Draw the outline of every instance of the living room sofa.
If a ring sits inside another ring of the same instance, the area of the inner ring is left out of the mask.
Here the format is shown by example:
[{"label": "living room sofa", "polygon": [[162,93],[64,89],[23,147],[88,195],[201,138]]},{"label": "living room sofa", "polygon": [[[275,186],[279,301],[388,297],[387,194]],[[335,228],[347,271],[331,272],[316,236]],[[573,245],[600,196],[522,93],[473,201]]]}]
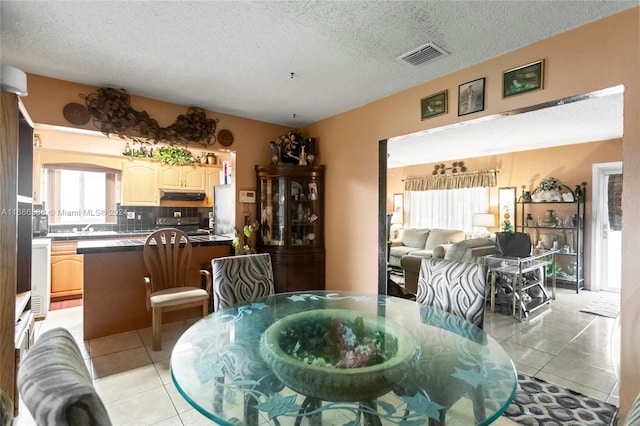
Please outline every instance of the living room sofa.
[{"label": "living room sofa", "polygon": [[405,228],[400,230],[399,236],[397,240],[392,240],[389,250],[389,266],[397,269],[401,269],[401,260],[403,256],[410,254],[417,257],[428,258],[433,256],[434,249],[439,246],[453,243],[464,240],[465,236],[463,231],[459,230],[439,229],[429,229]]},{"label": "living room sofa", "polygon": [[[478,263],[481,257],[494,253],[495,249],[495,238],[471,238],[473,239],[464,240],[451,244],[445,244],[437,246],[433,251],[432,257],[439,258],[467,263]],[[423,257],[414,255],[410,253],[401,258],[401,265],[404,275],[404,288],[406,292],[415,294],[417,291],[417,286],[421,262]]]}]

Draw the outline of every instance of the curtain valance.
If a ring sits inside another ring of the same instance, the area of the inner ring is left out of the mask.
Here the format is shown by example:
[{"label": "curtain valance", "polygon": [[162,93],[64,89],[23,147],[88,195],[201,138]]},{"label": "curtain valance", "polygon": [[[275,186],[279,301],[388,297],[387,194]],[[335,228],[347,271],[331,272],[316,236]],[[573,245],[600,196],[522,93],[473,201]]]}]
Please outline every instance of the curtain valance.
[{"label": "curtain valance", "polygon": [[480,187],[493,187],[497,185],[497,172],[494,170],[488,170],[484,171],[478,171],[450,174],[442,174],[426,176],[409,177],[405,179],[405,191],[417,191],[440,190],[469,188]]}]

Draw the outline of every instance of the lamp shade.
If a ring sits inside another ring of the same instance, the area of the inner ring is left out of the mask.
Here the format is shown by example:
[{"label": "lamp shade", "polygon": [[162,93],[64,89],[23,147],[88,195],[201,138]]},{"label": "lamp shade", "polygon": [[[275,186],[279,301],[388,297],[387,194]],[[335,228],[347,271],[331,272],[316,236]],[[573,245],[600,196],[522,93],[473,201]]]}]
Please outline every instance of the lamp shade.
[{"label": "lamp shade", "polygon": [[403,222],[402,213],[399,211],[395,211],[392,215],[390,224],[395,225],[402,224]]},{"label": "lamp shade", "polygon": [[472,220],[472,225],[479,227],[495,227],[495,215],[488,213],[474,213]]}]

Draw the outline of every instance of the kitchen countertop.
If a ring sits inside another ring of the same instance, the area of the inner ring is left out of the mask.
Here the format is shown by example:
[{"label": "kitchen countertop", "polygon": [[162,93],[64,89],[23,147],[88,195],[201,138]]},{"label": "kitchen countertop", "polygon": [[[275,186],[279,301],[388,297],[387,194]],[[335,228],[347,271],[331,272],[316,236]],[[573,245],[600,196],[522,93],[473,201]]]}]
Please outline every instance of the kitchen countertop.
[{"label": "kitchen countertop", "polygon": [[[83,239],[78,241],[77,246],[77,254],[89,254],[115,252],[142,250],[146,240],[146,236],[149,232],[137,235],[144,235],[144,238],[139,237],[135,238],[105,239]],[[193,247],[223,245],[231,245],[233,239],[229,237],[225,237],[214,235],[198,235],[189,237]],[[127,236],[122,234],[116,234],[116,236],[121,237]]]}]

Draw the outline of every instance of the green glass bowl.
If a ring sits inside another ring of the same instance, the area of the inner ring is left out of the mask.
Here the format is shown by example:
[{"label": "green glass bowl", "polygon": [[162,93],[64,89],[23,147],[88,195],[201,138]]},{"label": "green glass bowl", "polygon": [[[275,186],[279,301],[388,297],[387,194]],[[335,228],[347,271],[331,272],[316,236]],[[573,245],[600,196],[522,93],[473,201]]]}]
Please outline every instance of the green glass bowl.
[{"label": "green glass bowl", "polygon": [[[325,310],[313,310],[289,315],[275,322],[262,335],[260,345],[260,354],[276,375],[286,386],[303,395],[327,401],[365,401],[374,399],[390,391],[396,383],[402,382],[415,368],[420,352],[420,348],[412,334],[395,322],[376,315],[337,309],[327,309]],[[280,347],[279,340],[282,331],[301,321],[324,320],[328,317],[352,322],[359,316],[363,318],[365,326],[371,330],[381,330],[387,335],[397,338],[398,350],[393,357],[377,365],[355,368],[339,368],[310,365],[288,354]]]}]

